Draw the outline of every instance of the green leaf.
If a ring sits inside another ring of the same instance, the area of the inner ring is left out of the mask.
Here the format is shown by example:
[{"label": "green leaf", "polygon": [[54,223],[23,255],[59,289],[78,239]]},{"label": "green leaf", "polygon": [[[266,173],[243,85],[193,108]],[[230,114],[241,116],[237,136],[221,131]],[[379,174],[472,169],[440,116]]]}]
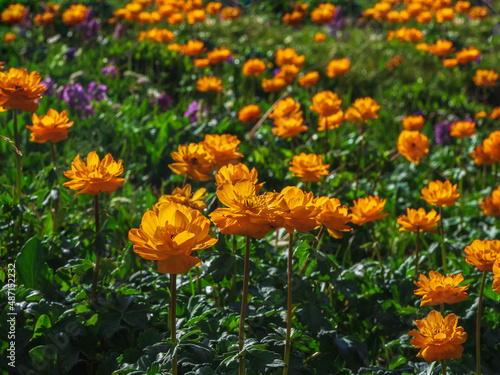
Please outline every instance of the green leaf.
[{"label": "green leaf", "polygon": [[33,337],[34,340],[38,337],[43,336],[47,329],[48,330],[51,326],[51,322],[49,317],[45,314],[44,314],[39,317],[35,326]]},{"label": "green leaf", "polygon": [[34,237],[26,242],[16,260],[17,275],[19,284],[29,288],[43,291],[50,287],[53,276],[52,272],[44,261],[43,254],[43,250],[41,242],[38,238]]}]

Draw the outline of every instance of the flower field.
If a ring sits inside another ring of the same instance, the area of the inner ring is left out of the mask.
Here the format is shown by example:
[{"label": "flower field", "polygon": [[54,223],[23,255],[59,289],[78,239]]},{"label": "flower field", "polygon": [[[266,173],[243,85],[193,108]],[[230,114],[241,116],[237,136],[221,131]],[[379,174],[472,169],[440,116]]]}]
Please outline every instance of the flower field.
[{"label": "flower field", "polygon": [[319,375],[500,374],[500,53],[500,1],[410,0],[259,1],[149,0],[0,0],[0,171],[0,372],[7,374],[128,374],[221,375],[230,374]]}]

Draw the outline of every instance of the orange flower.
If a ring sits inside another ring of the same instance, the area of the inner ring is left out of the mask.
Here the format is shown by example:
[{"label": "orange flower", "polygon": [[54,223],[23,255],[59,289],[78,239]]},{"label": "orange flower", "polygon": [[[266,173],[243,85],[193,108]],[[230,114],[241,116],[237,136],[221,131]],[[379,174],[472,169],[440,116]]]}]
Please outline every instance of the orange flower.
[{"label": "orange flower", "polygon": [[235,165],[231,164],[221,167],[215,174],[215,183],[217,187],[225,183],[230,183],[234,185],[238,182],[244,180],[248,180],[252,182],[256,187],[256,191],[259,192],[264,183],[257,184],[258,180],[258,174],[256,169],[254,168],[250,171],[248,167],[244,164],[240,163]]},{"label": "orange flower", "polygon": [[465,291],[469,288],[470,284],[459,288],[458,285],[465,280],[461,274],[445,276],[435,271],[429,271],[429,278],[422,274],[421,274],[418,282],[414,281],[415,285],[420,287],[413,292],[416,295],[422,296],[422,300],[419,306],[432,306],[444,303],[450,304],[461,302],[469,297]]},{"label": "orange flower", "polygon": [[461,0],[457,1],[454,8],[457,13],[465,14],[469,11],[471,6],[470,2],[466,1],[462,1]]},{"label": "orange flower", "polygon": [[312,100],[313,104],[312,104],[309,109],[323,116],[330,116],[336,113],[340,110],[340,106],[343,101],[339,98],[337,94],[331,91],[327,90],[318,93],[313,96]]},{"label": "orange flower", "polygon": [[218,2],[209,2],[206,7],[207,14],[208,13],[212,15],[216,15],[219,14],[222,8],[222,4]]},{"label": "orange flower", "polygon": [[430,52],[435,55],[438,56],[447,56],[452,52],[454,51],[453,44],[451,41],[438,39],[435,44],[431,45],[430,46]]},{"label": "orange flower", "polygon": [[87,155],[87,162],[85,163],[81,160],[80,155],[77,155],[71,164],[71,170],[64,172],[64,176],[72,180],[64,183],[64,186],[68,187],[73,190],[83,189],[74,195],[84,194],[97,195],[102,192],[107,192],[109,195],[124,183],[125,179],[116,177],[123,173],[122,161],[115,162],[111,154],[108,154],[100,161],[99,157],[94,150]]},{"label": "orange flower", "polygon": [[472,62],[476,60],[480,55],[480,51],[478,50],[473,46],[472,46],[468,48],[463,47],[463,49],[455,54],[455,58],[458,62],[460,64],[464,64]]},{"label": "orange flower", "polygon": [[484,6],[475,6],[470,9],[469,15],[471,19],[476,20],[480,20],[488,18],[489,14],[489,10],[488,7]]},{"label": "orange flower", "polygon": [[214,92],[218,93],[222,92],[222,81],[220,78],[212,77],[202,77],[197,80],[197,90],[201,92]]},{"label": "orange flower", "polygon": [[301,107],[300,103],[296,103],[293,98],[289,97],[278,101],[276,105],[274,106],[273,111],[269,116],[269,118],[274,119],[275,123],[284,119],[288,119],[293,117],[302,116],[302,111],[300,111],[300,107]]},{"label": "orange flower", "polygon": [[162,273],[178,274],[188,272],[192,267],[201,265],[201,260],[191,255],[192,251],[203,249],[213,246],[218,240],[209,235],[210,222],[200,211],[175,203],[171,202],[155,207],[152,211],[148,210],[144,215],[139,229],[134,228],[129,231],[129,239],[134,245],[132,250],[145,259],[158,261],[158,271]]},{"label": "orange flower", "polygon": [[318,7],[311,11],[310,17],[313,22],[319,24],[326,24],[331,22],[335,16],[336,10],[335,6],[332,4],[322,3],[324,4],[319,4]]},{"label": "orange flower", "polygon": [[261,114],[261,110],[259,106],[254,104],[253,104],[243,107],[238,113],[238,119],[244,123],[246,123],[257,122],[260,118]]},{"label": "orange flower", "polygon": [[171,157],[177,162],[168,165],[173,172],[180,175],[187,175],[192,179],[196,181],[206,181],[210,180],[210,174],[215,166],[215,162],[212,154],[205,149],[202,144],[191,143],[188,145],[179,145],[178,151],[172,152]]},{"label": "orange flower", "polygon": [[302,66],[305,60],[305,55],[297,55],[295,49],[289,47],[284,49],[278,49],[276,53],[275,61],[277,66],[288,65],[295,65],[298,67]]},{"label": "orange flower", "polygon": [[199,68],[205,68],[209,66],[210,65],[210,61],[208,59],[204,58],[200,59],[194,59],[193,62],[194,65]]},{"label": "orange flower", "polygon": [[318,121],[318,126],[317,130],[320,131],[325,131],[328,125],[328,129],[335,129],[341,126],[344,120],[344,114],[342,110],[339,110],[339,111],[330,116],[324,116],[320,115]]},{"label": "orange flower", "polygon": [[480,271],[492,272],[493,266],[497,257],[500,253],[500,240],[486,240],[482,241],[477,239],[464,249],[466,256],[466,262],[476,267]]},{"label": "orange flower", "polygon": [[444,59],[441,61],[443,65],[444,66],[450,68],[456,67],[458,64],[458,60],[454,58],[450,59]]},{"label": "orange flower", "polygon": [[323,33],[319,32],[314,35],[314,42],[319,43],[321,43],[325,41],[327,36]]},{"label": "orange flower", "polygon": [[380,214],[384,209],[386,201],[385,199],[381,199],[377,196],[370,196],[365,198],[360,198],[356,201],[353,200],[354,206],[350,208],[351,212],[350,218],[351,222],[355,224],[360,226],[368,222],[380,220],[384,218],[390,214],[386,213]]},{"label": "orange flower", "polygon": [[275,121],[274,126],[272,129],[273,134],[279,137],[284,138],[294,137],[308,130],[308,126],[303,125],[303,118],[300,116],[291,117],[286,119],[280,119],[279,121]]},{"label": "orange flower", "polygon": [[[487,112],[483,110],[484,111],[480,111],[474,114],[476,115],[473,117],[477,119],[481,118],[488,117],[488,116]],[[499,114],[500,116],[500,113]]]},{"label": "orange flower", "polygon": [[183,47],[182,52],[186,55],[196,57],[203,53],[206,49],[205,47],[204,49],[204,44],[202,41],[188,40],[188,41]]},{"label": "orange flower", "polygon": [[500,118],[500,107],[496,107],[492,109],[492,111],[489,116],[492,119],[496,119]]},{"label": "orange flower", "polygon": [[172,43],[168,45],[167,45],[166,49],[170,51],[178,52],[179,53],[183,52],[184,48],[184,46],[177,43]]},{"label": "orange flower", "polygon": [[[494,163],[500,162],[500,131],[496,130],[491,133],[488,138],[483,141],[484,151]],[[0,106],[1,104],[1,95],[0,98]],[[0,91],[1,89],[1,82],[0,84]]]},{"label": "orange flower", "polygon": [[493,266],[492,270],[494,274],[492,288],[494,292],[500,293],[500,254],[496,259]]},{"label": "orange flower", "polygon": [[159,199],[155,206],[157,209],[160,205],[172,203],[171,202],[183,205],[191,208],[196,209],[201,211],[207,208],[207,204],[203,201],[207,196],[205,188],[200,188],[191,196],[192,189],[190,184],[186,184],[183,188],[175,188],[171,195],[162,195]]},{"label": "orange flower", "polygon": [[49,109],[47,115],[43,115],[39,117],[33,112],[32,118],[33,126],[26,126],[31,132],[30,141],[38,143],[44,143],[47,141],[54,143],[67,139],[67,136],[69,129],[74,123],[69,121],[66,109],[60,113],[53,109]]},{"label": "orange flower", "polygon": [[447,206],[454,206],[456,201],[460,195],[457,191],[457,184],[452,185],[450,181],[445,181],[444,183],[441,181],[431,181],[428,186],[422,188],[421,193],[421,198],[425,200],[429,205],[442,207]]},{"label": "orange flower", "polygon": [[435,210],[432,210],[427,213],[425,212],[424,208],[419,208],[418,210],[407,208],[407,215],[402,215],[397,219],[397,223],[402,226],[398,231],[409,231],[413,232],[424,231],[436,232],[438,231],[434,228],[437,224],[440,219],[440,217]]},{"label": "orange flower", "polygon": [[480,209],[482,210],[484,215],[489,216],[493,216],[497,217],[500,216],[500,187],[495,190],[494,190],[490,196],[486,197],[480,205]]},{"label": "orange flower", "polygon": [[421,115],[417,115],[419,116],[409,116],[405,117],[402,121],[403,127],[405,130],[414,131],[419,131],[423,129],[425,122],[425,118]]},{"label": "orange flower", "polygon": [[283,199],[281,202],[281,215],[284,219],[284,226],[288,233],[299,232],[307,232],[317,227],[316,217],[319,212],[319,208],[314,202],[314,195],[312,192],[306,193],[297,187],[293,186],[289,186],[284,188],[281,192]]},{"label": "orange flower", "polygon": [[413,347],[421,349],[416,356],[422,358],[428,362],[432,362],[440,360],[461,358],[463,352],[463,348],[462,344],[466,341],[467,335],[464,331],[463,327],[457,327],[458,319],[455,314],[449,314],[444,319],[440,312],[433,310],[428,314],[427,319],[419,320],[415,320],[415,325],[420,331],[413,330],[408,333],[415,338],[410,341]]},{"label": "orange flower", "polygon": [[65,24],[69,26],[77,26],[83,23],[87,15],[88,10],[87,7],[81,4],[77,4],[75,5],[71,5],[62,15],[62,19]]},{"label": "orange flower", "polygon": [[217,195],[219,200],[229,208],[219,208],[210,214],[211,219],[215,226],[219,228],[222,234],[236,234],[261,239],[272,229],[283,225],[284,220],[279,215],[279,209],[283,196],[275,193],[266,193],[262,195],[258,195],[258,189],[251,180],[243,180],[235,183],[234,185],[230,183],[224,183],[217,188]]},{"label": "orange flower", "polygon": [[304,15],[306,15],[308,12],[308,4],[300,2],[296,2],[294,5],[294,11],[296,11],[301,13]]},{"label": "orange flower", "polygon": [[349,71],[351,64],[350,60],[347,58],[344,58],[336,60],[331,60],[328,64],[326,68],[326,75],[330,78],[335,78],[333,77],[344,75]]},{"label": "orange flower", "polygon": [[496,84],[497,79],[498,81],[498,74],[494,70],[490,70],[478,69],[475,73],[473,80],[476,85],[476,86],[485,87],[494,87]]},{"label": "orange flower", "polygon": [[325,226],[332,237],[339,239],[343,237],[343,232],[348,232],[353,230],[347,224],[350,220],[347,206],[341,204],[340,199],[323,196],[315,199],[314,202],[321,210],[316,218],[318,224]]},{"label": "orange flower", "polygon": [[204,10],[202,9],[194,9],[186,14],[187,22],[190,24],[194,24],[198,22],[204,22],[206,18],[206,14]]},{"label": "orange flower", "polygon": [[442,8],[437,10],[436,10],[435,14],[436,20],[436,22],[441,23],[445,21],[450,21],[454,19],[455,15],[453,8]]},{"label": "orange flower", "polygon": [[420,158],[424,157],[428,154],[429,150],[429,144],[427,136],[416,131],[403,130],[400,135],[398,139],[397,146],[398,152],[408,160],[415,164],[419,164]]},{"label": "orange flower", "polygon": [[299,71],[299,69],[297,66],[293,65],[289,64],[291,65],[283,65],[280,70],[276,75],[276,77],[280,77],[282,78],[289,84],[293,82],[295,78]]},{"label": "orange flower", "polygon": [[9,32],[5,34],[3,38],[3,42],[7,44],[13,43],[16,39],[17,38],[15,34]]},{"label": "orange flower", "polygon": [[302,24],[302,20],[303,14],[299,12],[295,11],[291,13],[286,13],[282,18],[282,20],[286,25],[291,26],[301,25]]},{"label": "orange flower", "polygon": [[[375,100],[370,97],[366,97],[364,98],[359,98],[355,100],[355,101],[348,110],[348,114],[353,110],[358,113],[353,117],[360,118],[366,123],[371,119],[376,119],[380,116],[376,113],[381,107],[377,104]],[[353,118],[346,114],[346,118],[349,120]]]},{"label": "orange flower", "polygon": [[22,110],[28,112],[35,112],[40,105],[34,101],[41,98],[41,93],[46,90],[46,86],[39,84],[41,78],[39,72],[33,71],[29,75],[27,69],[22,69],[10,68],[8,72],[4,72],[0,71],[0,106],[7,110],[12,108]]},{"label": "orange flower", "polygon": [[10,4],[1,14],[1,19],[4,24],[11,25],[15,25],[21,23],[26,13],[26,7],[20,4]]},{"label": "orange flower", "polygon": [[261,84],[264,92],[276,92],[280,91],[286,87],[287,83],[284,78],[283,78],[279,76],[275,76],[274,78],[268,79],[263,78]]},{"label": "orange flower", "polygon": [[328,164],[323,164],[322,159],[322,155],[301,153],[298,155],[293,156],[290,166],[289,170],[293,173],[293,177],[299,177],[302,182],[318,182],[321,180],[321,176],[325,176],[329,174],[328,169],[331,166]]},{"label": "orange flower", "polygon": [[242,73],[246,76],[254,76],[256,77],[260,75],[265,72],[266,67],[265,62],[259,59],[250,59],[244,63],[242,70]]},{"label": "orange flower", "polygon": [[167,29],[159,29],[155,27],[151,29],[146,31],[142,31],[140,32],[138,40],[141,41],[146,39],[152,42],[162,43],[166,43],[170,42],[174,40],[174,33]]},{"label": "orange flower", "polygon": [[421,51],[428,52],[430,51],[430,45],[426,43],[420,43],[415,46],[416,49]]},{"label": "orange flower", "polygon": [[403,27],[397,30],[389,32],[387,40],[390,41],[394,39],[396,39],[401,42],[418,42],[422,40],[423,38],[423,33],[419,30],[415,28],[409,28]]},{"label": "orange flower", "polygon": [[427,11],[423,11],[417,15],[416,20],[417,22],[422,24],[429,23],[432,21],[433,16],[431,12]]},{"label": "orange flower", "polygon": [[385,67],[390,70],[391,70],[398,66],[403,62],[403,58],[401,56],[397,55],[398,56],[395,56],[390,60],[386,62]]},{"label": "orange flower", "polygon": [[216,165],[215,169],[219,169],[221,167],[225,165],[238,163],[238,159],[244,155],[237,152],[239,149],[239,144],[241,143],[236,136],[228,134],[219,135],[217,134],[212,135],[206,134],[203,142],[200,142],[206,150],[211,153],[215,161]]},{"label": "orange flower", "polygon": [[450,135],[453,137],[461,139],[475,135],[475,123],[471,121],[457,121],[459,122],[454,122],[451,126],[450,131]]},{"label": "orange flower", "polygon": [[49,12],[46,12],[42,14],[37,14],[34,18],[34,22],[37,26],[42,27],[52,25],[54,21],[54,14]]},{"label": "orange flower", "polygon": [[183,15],[180,13],[174,13],[169,16],[168,16],[167,20],[170,25],[178,25],[182,23],[184,19]]},{"label": "orange flower", "polygon": [[299,78],[298,81],[301,87],[312,87],[316,85],[318,83],[319,79],[319,73],[316,71],[312,71]]},{"label": "orange flower", "polygon": [[222,9],[221,16],[222,20],[234,20],[240,17],[241,16],[241,12],[239,8],[237,7],[226,7]]},{"label": "orange flower", "polygon": [[219,49],[220,48],[215,48],[211,51],[207,53],[207,57],[210,61],[211,64],[215,64],[220,63],[227,60],[230,56],[231,55],[231,51],[224,46],[223,46]]}]

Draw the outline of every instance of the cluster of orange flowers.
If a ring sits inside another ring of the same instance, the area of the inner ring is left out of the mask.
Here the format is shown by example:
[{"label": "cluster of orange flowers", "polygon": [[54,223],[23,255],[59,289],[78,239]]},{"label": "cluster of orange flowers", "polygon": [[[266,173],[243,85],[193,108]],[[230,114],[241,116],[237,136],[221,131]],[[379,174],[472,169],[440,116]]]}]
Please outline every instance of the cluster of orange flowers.
[{"label": "cluster of orange flowers", "polygon": [[62,15],[62,19],[65,24],[69,26],[76,26],[80,25],[84,22],[87,15],[88,11],[87,7],[81,4],[77,4],[75,5],[71,5]]},{"label": "cluster of orange flowers", "polygon": [[476,165],[491,165],[500,162],[500,131],[496,130],[491,133],[480,145],[477,145],[470,155],[473,159]]},{"label": "cluster of orange flowers", "polygon": [[21,23],[26,13],[26,7],[20,4],[11,4],[1,13],[0,17],[3,23],[9,25],[15,25]]},{"label": "cluster of orange flowers", "polygon": [[473,78],[473,80],[476,85],[476,86],[483,87],[495,87],[499,76],[499,74],[493,70],[477,69]]},{"label": "cluster of orange flowers", "polygon": [[146,31],[140,31],[139,37],[138,39],[139,41],[148,40],[151,42],[162,43],[166,43],[170,42],[174,40],[174,36],[173,32],[167,29],[159,29],[155,27],[151,29]]},{"label": "cluster of orange flowers", "polygon": [[[313,22],[317,24],[327,24],[333,20],[336,13],[336,9],[334,5],[326,3],[323,3],[311,11],[310,17]],[[283,16],[282,20],[286,25],[293,26],[297,26],[303,24],[303,17],[308,14],[308,5],[300,2],[295,2],[294,9],[291,13],[287,13]]]},{"label": "cluster of orange flowers", "polygon": [[404,26],[397,30],[393,30],[389,31],[387,39],[389,41],[393,40],[397,40],[401,42],[420,42],[423,38],[423,33],[419,30],[415,28],[408,28]]},{"label": "cluster of orange flowers", "polygon": [[455,51],[455,49],[452,42],[450,41],[438,39],[435,44],[420,43],[415,47],[419,50],[433,54],[440,57],[449,57],[442,60],[442,64],[446,67],[453,67],[470,63],[477,60],[480,56],[480,51],[473,46],[467,47],[469,48],[463,47],[461,51],[456,52],[454,57],[448,56]]},{"label": "cluster of orange flowers", "polygon": [[272,129],[273,134],[283,138],[294,137],[304,132],[308,129],[303,123],[302,111],[300,111],[301,103],[296,103],[293,98],[286,98],[278,101],[269,117],[274,120],[274,126]]},{"label": "cluster of orange flowers", "polygon": [[44,13],[35,15],[34,19],[33,19],[35,24],[40,27],[43,27],[51,25],[54,23],[54,17],[58,15],[59,15],[59,9],[60,9],[59,5],[56,5],[50,3],[46,5]]}]

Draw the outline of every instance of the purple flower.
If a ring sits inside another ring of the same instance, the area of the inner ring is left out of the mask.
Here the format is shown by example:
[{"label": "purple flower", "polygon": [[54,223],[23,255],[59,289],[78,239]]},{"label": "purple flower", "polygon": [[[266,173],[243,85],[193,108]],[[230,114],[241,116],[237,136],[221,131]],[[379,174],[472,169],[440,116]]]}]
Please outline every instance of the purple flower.
[{"label": "purple flower", "polygon": [[189,118],[190,123],[194,123],[198,122],[198,112],[200,108],[200,104],[196,101],[192,101],[188,106],[183,116],[185,118]]},{"label": "purple flower", "polygon": [[113,35],[115,39],[121,39],[123,36],[124,27],[122,23],[118,23],[115,27]]},{"label": "purple flower", "polygon": [[332,36],[334,35],[340,30],[344,27],[344,20],[342,17],[342,10],[339,6],[336,10],[335,15],[333,19],[329,24],[330,32],[328,33]]},{"label": "purple flower", "polygon": [[110,64],[102,68],[101,71],[106,77],[112,76],[114,79],[119,72],[119,71],[113,63]]},{"label": "purple flower", "polygon": [[94,13],[92,8],[89,8],[85,19],[83,23],[80,25],[78,27],[80,31],[84,36],[87,39],[95,39],[97,36],[99,32],[100,26],[100,22],[95,19],[94,17]]},{"label": "purple flower", "polygon": [[435,124],[434,127],[434,132],[435,140],[436,144],[440,145],[451,139],[450,133],[451,123],[450,121],[446,120],[443,121]]},{"label": "purple flower", "polygon": [[[170,96],[164,93],[153,96],[151,100],[150,99],[150,104],[153,105],[157,104],[161,111],[163,112],[167,111],[172,102],[172,100]],[[186,117],[188,116],[183,116]]]},{"label": "purple flower", "polygon": [[107,98],[108,90],[107,86],[103,84],[99,84],[94,81],[91,81],[87,89],[87,93],[89,97],[97,102],[101,102]]},{"label": "purple flower", "polygon": [[73,107],[77,111],[80,116],[85,117],[89,117],[93,115],[93,111],[91,103],[92,99],[80,83],[73,84],[64,85],[62,89],[58,93],[58,99],[65,101],[67,107]]},{"label": "purple flower", "polygon": [[73,47],[70,47],[66,53],[66,59],[67,61],[71,61],[75,58],[75,54],[77,51],[77,49]]},{"label": "purple flower", "polygon": [[55,86],[53,81],[51,77],[47,76],[48,77],[45,77],[43,81],[42,81],[39,83],[47,88],[46,91],[44,91],[42,95],[45,96],[52,96],[54,93]]}]

